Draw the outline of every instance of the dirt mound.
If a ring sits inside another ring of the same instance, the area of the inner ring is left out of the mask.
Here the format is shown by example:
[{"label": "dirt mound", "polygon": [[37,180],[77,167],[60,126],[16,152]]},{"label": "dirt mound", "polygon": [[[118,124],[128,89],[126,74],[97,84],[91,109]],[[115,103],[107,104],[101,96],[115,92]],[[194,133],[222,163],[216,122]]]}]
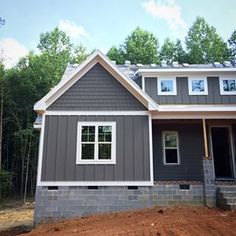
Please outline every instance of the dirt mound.
[{"label": "dirt mound", "polygon": [[213,236],[221,235],[225,236],[236,235],[236,212],[229,212],[201,207],[174,207],[170,208],[156,208],[118,213],[107,214],[71,219],[56,223],[41,225],[37,228],[24,236],[34,236],[51,235],[49,236],[76,235],[164,235],[173,236],[178,235],[185,236],[189,235],[194,236],[215,235]]}]

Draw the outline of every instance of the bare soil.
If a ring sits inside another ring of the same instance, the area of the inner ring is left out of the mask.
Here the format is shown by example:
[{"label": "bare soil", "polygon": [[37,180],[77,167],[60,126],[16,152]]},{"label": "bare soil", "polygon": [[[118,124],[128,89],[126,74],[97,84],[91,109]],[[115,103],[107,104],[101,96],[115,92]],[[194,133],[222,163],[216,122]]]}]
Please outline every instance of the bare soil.
[{"label": "bare soil", "polygon": [[13,236],[17,235],[21,233],[25,233],[31,231],[33,228],[33,210],[34,206],[31,202],[25,203],[27,204],[22,205],[22,202],[18,201],[8,201],[7,203],[1,204],[0,209],[0,236]]},{"label": "bare soil", "polygon": [[154,208],[142,210],[108,214],[89,216],[90,217],[75,218],[55,223],[41,225],[31,232],[23,235],[28,236],[54,236],[97,235],[140,235],[173,236],[203,236],[207,235],[222,236],[227,236],[236,235],[236,211],[232,212],[228,211],[223,211],[216,209],[210,209],[203,207],[179,207],[164,208]]}]

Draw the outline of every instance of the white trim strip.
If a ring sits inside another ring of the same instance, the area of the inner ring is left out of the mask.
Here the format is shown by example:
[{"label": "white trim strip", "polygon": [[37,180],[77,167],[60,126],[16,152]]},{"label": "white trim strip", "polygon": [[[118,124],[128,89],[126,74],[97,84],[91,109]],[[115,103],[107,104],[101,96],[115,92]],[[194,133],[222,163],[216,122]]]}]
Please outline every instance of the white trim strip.
[{"label": "white trim strip", "polygon": [[40,181],[38,184],[38,186],[153,186],[153,182],[151,181]]},{"label": "white trim strip", "polygon": [[154,120],[165,119],[200,119],[198,120],[205,119],[236,119],[236,114],[228,115],[223,115],[225,114],[220,115],[210,114],[201,114],[197,115],[193,114],[173,114],[175,115],[167,114],[159,114],[157,115],[152,115],[152,119]]},{"label": "white trim strip", "polygon": [[37,184],[38,186],[41,180],[42,167],[43,151],[44,140],[45,128],[45,116],[43,113],[42,118],[42,128],[40,134],[39,152],[38,157],[38,165],[37,180]]},{"label": "white trim strip", "polygon": [[164,68],[158,69],[138,69],[135,74],[140,73],[149,73],[164,72],[162,73],[169,72],[236,72],[236,68],[235,67],[233,68],[177,68],[179,69],[170,68],[166,69],[168,68],[162,69]]},{"label": "white trim strip", "polygon": [[152,184],[153,186],[154,182],[154,175],[153,171],[154,173],[153,166],[153,146],[152,131],[152,117],[153,116],[149,115],[149,144],[150,160],[150,181]]},{"label": "white trim strip", "polygon": [[199,111],[197,112],[215,111],[236,111],[236,105],[159,105],[159,107],[158,111],[161,112],[192,112]]},{"label": "white trim strip", "polygon": [[149,115],[149,112],[147,111],[47,111],[46,110],[45,115],[112,115],[116,116],[121,115]]}]

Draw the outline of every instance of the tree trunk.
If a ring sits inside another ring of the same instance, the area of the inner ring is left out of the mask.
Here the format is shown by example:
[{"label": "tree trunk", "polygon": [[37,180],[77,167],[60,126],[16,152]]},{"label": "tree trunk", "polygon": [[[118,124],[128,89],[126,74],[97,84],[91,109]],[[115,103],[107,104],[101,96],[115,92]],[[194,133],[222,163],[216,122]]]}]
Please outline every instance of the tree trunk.
[{"label": "tree trunk", "polygon": [[29,165],[30,156],[31,148],[32,137],[30,137],[28,151],[27,156],[27,160],[26,173],[25,182],[24,197],[24,204],[26,201],[27,189],[28,179]]},{"label": "tree trunk", "polygon": [[[3,108],[4,102],[3,91],[1,87],[1,96],[0,100],[1,98],[0,105],[0,173],[2,169],[2,138],[3,134],[2,136],[3,118]],[[2,198],[1,187],[0,188],[0,199]],[[1,178],[0,180],[0,187],[1,185]]]}]

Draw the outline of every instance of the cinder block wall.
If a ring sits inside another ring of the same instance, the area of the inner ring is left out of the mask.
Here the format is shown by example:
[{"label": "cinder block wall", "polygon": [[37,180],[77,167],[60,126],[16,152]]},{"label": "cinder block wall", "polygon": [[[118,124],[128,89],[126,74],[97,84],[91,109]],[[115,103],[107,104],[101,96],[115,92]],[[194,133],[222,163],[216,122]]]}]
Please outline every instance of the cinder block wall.
[{"label": "cinder block wall", "polygon": [[[77,216],[84,216],[99,213],[120,211],[133,209],[137,209],[156,206],[165,206],[179,204],[200,205],[204,205],[204,196],[203,185],[201,182],[189,183],[189,189],[181,189],[179,183],[158,183],[151,187],[138,187],[138,189],[128,189],[128,187],[98,187],[98,189],[88,189],[88,187],[60,187],[56,190],[49,190],[48,187],[37,187],[36,193],[35,214],[35,222],[36,224],[51,220],[55,220]],[[185,182],[185,185],[181,185],[182,188],[188,187]]]}]

